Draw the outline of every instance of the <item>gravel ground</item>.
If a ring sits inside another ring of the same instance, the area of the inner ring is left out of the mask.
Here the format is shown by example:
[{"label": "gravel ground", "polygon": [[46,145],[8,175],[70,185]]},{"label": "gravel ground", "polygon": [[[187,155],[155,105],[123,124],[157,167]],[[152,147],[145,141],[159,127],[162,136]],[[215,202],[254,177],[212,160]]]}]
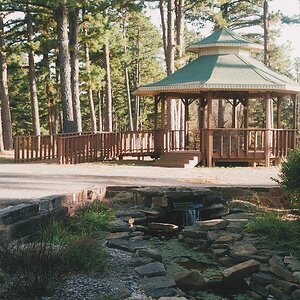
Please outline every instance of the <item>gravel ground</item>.
[{"label": "gravel ground", "polygon": [[[94,276],[85,274],[71,274],[64,278],[64,280],[51,297],[44,297],[40,300],[100,300],[105,295],[113,294],[117,296],[116,299],[137,300],[151,300],[151,297],[147,297],[139,287],[140,283],[140,279],[132,268],[128,264],[131,258],[131,254],[127,252],[118,249],[106,248],[110,256],[108,263],[108,268],[106,272],[98,276]],[[22,300],[25,298],[16,298],[10,295],[8,297],[7,287],[0,283],[0,299],[7,300]],[[124,288],[127,295],[124,297]],[[27,297],[26,300],[30,300]]]},{"label": "gravel ground", "polygon": [[[110,266],[106,272],[100,275],[102,277],[95,277],[82,274],[69,275],[52,297],[46,297],[42,300],[73,300],[77,299],[84,300],[94,300],[101,299],[101,296],[109,294],[117,295],[120,291],[122,296],[122,288],[117,288],[124,285],[129,289],[131,295],[125,299],[132,300],[146,300],[153,299],[146,296],[139,288],[139,278],[128,264],[128,263],[131,258],[131,254],[122,250],[106,248],[110,255],[110,258],[108,264]],[[120,297],[120,299],[124,299],[124,297]]]}]

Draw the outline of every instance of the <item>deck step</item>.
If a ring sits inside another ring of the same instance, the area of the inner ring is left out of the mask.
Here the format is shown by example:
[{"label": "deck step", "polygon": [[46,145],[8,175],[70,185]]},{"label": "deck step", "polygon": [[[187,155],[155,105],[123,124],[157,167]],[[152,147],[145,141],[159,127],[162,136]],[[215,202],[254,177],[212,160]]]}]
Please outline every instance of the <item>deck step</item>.
[{"label": "deck step", "polygon": [[155,161],[154,165],[162,167],[184,168],[192,168],[196,166],[200,161],[200,154],[199,152],[191,151],[173,151],[175,152],[170,152],[166,153],[159,159]]}]

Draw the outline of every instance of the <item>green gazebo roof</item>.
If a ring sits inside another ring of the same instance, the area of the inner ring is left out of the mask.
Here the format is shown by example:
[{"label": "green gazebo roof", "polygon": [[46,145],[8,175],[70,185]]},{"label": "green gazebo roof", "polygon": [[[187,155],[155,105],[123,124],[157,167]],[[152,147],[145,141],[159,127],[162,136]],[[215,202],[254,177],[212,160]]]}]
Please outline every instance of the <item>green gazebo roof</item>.
[{"label": "green gazebo roof", "polygon": [[187,51],[194,52],[200,52],[203,48],[222,47],[239,48],[251,50],[253,52],[259,51],[263,49],[262,45],[256,44],[251,41],[239,36],[233,32],[226,28],[222,28],[210,34],[210,36],[190,45],[187,49]]},{"label": "green gazebo roof", "polygon": [[224,44],[233,44],[235,39],[237,45],[246,44],[250,47],[250,42],[238,36],[227,29],[220,29],[210,36],[194,45],[198,45],[209,48],[211,44],[215,43],[218,47],[211,53],[200,56],[193,61],[169,76],[159,81],[139,88],[134,94],[144,96],[154,96],[163,93],[183,93],[196,94],[205,91],[248,91],[253,93],[266,91],[284,93],[293,93],[295,94],[300,92],[300,85],[286,76],[276,72],[267,67],[261,62],[250,57],[249,52],[244,52],[236,51],[239,46],[234,49],[228,48],[226,53],[219,53],[220,49],[224,49]]}]

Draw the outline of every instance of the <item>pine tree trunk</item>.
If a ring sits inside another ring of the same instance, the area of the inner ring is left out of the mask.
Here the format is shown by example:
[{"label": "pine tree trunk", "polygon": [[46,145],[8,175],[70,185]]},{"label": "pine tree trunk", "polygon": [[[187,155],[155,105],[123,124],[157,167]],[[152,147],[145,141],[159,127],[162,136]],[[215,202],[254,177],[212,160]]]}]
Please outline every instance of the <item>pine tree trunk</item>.
[{"label": "pine tree trunk", "polygon": [[125,67],[125,80],[126,86],[127,102],[128,112],[129,130],[132,131],[133,131],[133,125],[132,110],[131,99],[130,86],[129,79],[128,68],[126,64]]},{"label": "pine tree trunk", "polygon": [[38,136],[40,135],[40,128],[39,109],[36,80],[35,71],[35,67],[33,41],[34,43],[33,38],[34,35],[32,21],[32,17],[29,9],[29,5],[27,5],[26,19],[27,23],[27,39],[29,46],[28,58],[29,62],[29,84],[30,88],[31,108],[32,117],[33,129],[33,135]]},{"label": "pine tree trunk", "polygon": [[167,9],[167,5],[166,0],[160,0],[159,5],[161,18],[162,28],[163,46],[165,57],[166,59],[167,57],[167,47],[168,43],[167,38],[167,26],[168,28],[167,21],[167,16],[168,18]]},{"label": "pine tree trunk", "polygon": [[[61,95],[60,80],[60,70],[59,59],[59,55],[58,55],[55,61],[55,80],[56,92],[58,96],[58,99],[61,99]],[[62,118],[63,120],[62,113],[63,115],[62,111],[58,110],[56,110],[57,116],[58,132],[62,132],[63,130],[63,123]]]},{"label": "pine tree trunk", "polygon": [[185,21],[184,14],[185,0],[177,0],[176,11],[176,39],[177,49],[176,53],[177,59],[177,63],[179,68],[183,66],[184,64],[184,29]]},{"label": "pine tree trunk", "polygon": [[104,95],[103,91],[99,90],[97,93],[98,103],[98,110],[99,126],[99,131],[103,131],[103,93]]},{"label": "pine tree trunk", "polygon": [[[85,60],[85,64],[87,75],[87,90],[89,106],[90,117],[91,127],[92,131],[95,132],[97,131],[97,123],[93,95],[92,84],[91,77],[90,58],[90,54],[88,41],[84,43]],[[87,37],[87,30],[86,26],[84,26],[83,31],[84,36]]]},{"label": "pine tree trunk", "polygon": [[107,131],[111,132],[113,130],[112,125],[112,92],[111,83],[110,62],[110,55],[109,44],[107,40],[104,46],[104,63],[106,72],[105,79],[105,102],[106,100],[105,107],[106,108],[105,115],[104,130]]},{"label": "pine tree trunk", "polygon": [[0,152],[3,151],[4,147],[3,140],[2,125],[1,110],[1,105],[0,107]]},{"label": "pine tree trunk", "polygon": [[12,150],[13,148],[12,126],[11,122],[11,118],[9,98],[8,92],[7,75],[7,70],[6,55],[4,41],[4,28],[3,17],[0,12],[0,90],[1,110],[2,128],[3,140],[4,150]]},{"label": "pine tree trunk", "polygon": [[218,128],[224,128],[225,122],[224,116],[225,112],[225,108],[224,101],[223,99],[219,99],[218,102]]},{"label": "pine tree trunk", "polygon": [[[135,84],[135,88],[138,89],[140,87],[141,83],[140,63],[140,45],[141,47],[140,38],[140,32],[138,28],[137,43],[136,42],[137,47],[137,56],[136,65]],[[135,121],[136,121],[135,125],[135,129],[137,132],[140,128],[140,96],[135,96]]]},{"label": "pine tree trunk", "polygon": [[69,31],[70,51],[71,73],[71,81],[72,99],[74,119],[74,126],[75,126],[74,130],[78,132],[82,132],[82,122],[81,113],[80,100],[79,77],[79,67],[78,50],[79,46],[78,42],[79,24],[79,8],[75,8],[70,11],[69,18]]},{"label": "pine tree trunk", "polygon": [[[174,58],[175,60],[174,54],[175,56],[174,41],[174,32],[175,10],[175,0],[168,0],[168,4],[167,27],[167,54],[166,59],[167,75],[169,75],[173,73],[175,68],[175,64]],[[167,103],[168,113],[168,129],[171,130],[176,130],[177,124],[176,120],[177,118],[177,114],[176,101],[173,100],[175,99],[168,99]]]},{"label": "pine tree trunk", "polygon": [[[129,75],[128,70],[127,61],[125,61],[124,66],[125,79],[125,83],[127,99],[128,116],[128,120],[129,130],[132,131],[133,131],[133,121],[132,114],[131,95],[130,88]],[[126,39],[127,39],[126,34],[126,30],[124,22],[123,23],[123,37],[125,42],[124,49],[125,58],[127,54],[127,50]]]},{"label": "pine tree trunk", "polygon": [[68,27],[68,12],[67,8],[65,4],[61,4],[57,10],[58,22],[57,20],[58,34],[59,56],[60,80],[60,84],[61,98],[63,117],[63,132],[67,133],[76,131],[76,127],[74,123],[73,104],[72,99],[71,78],[70,57],[69,50]]},{"label": "pine tree trunk", "polygon": [[45,91],[47,98],[48,117],[48,121],[49,135],[53,135],[58,133],[58,117],[57,108],[55,103],[55,99],[54,95],[52,91],[52,82],[51,77],[50,66],[48,50],[46,49],[43,54],[43,63],[45,67],[45,74],[46,72],[45,81]]},{"label": "pine tree trunk", "polygon": [[175,0],[168,0],[168,8],[167,29],[167,52],[166,61],[167,71],[167,75],[169,75],[173,73],[175,69],[175,65],[174,61],[175,57],[174,38],[174,31],[175,11]]},{"label": "pine tree trunk", "polygon": [[269,13],[268,4],[268,0],[265,0],[263,6],[263,18],[264,36],[264,65],[265,63],[268,67],[270,63],[269,62]]}]

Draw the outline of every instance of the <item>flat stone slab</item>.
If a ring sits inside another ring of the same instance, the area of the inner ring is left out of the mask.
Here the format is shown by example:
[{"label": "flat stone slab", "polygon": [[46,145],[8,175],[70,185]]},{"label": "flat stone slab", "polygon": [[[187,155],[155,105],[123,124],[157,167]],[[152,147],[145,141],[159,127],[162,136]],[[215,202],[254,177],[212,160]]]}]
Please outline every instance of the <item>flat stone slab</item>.
[{"label": "flat stone slab", "polygon": [[151,295],[156,292],[165,289],[170,288],[174,288],[177,286],[176,285],[175,281],[171,278],[164,276],[156,276],[154,277],[148,278],[144,278],[141,282],[141,287],[145,292],[147,295]]},{"label": "flat stone slab", "polygon": [[106,246],[112,248],[114,248],[122,250],[129,252],[134,252],[144,247],[144,244],[140,241],[135,241],[120,239],[115,239],[107,241]]},{"label": "flat stone slab", "polygon": [[255,248],[252,244],[248,244],[240,242],[238,244],[234,244],[231,249],[230,254],[233,258],[241,259],[245,258],[249,258],[251,255],[255,255],[258,251],[256,247]]},{"label": "flat stone slab", "polygon": [[107,237],[107,240],[122,239],[128,240],[129,239],[129,235],[128,232],[112,232],[114,233],[110,233]]},{"label": "flat stone slab", "polygon": [[177,230],[178,230],[178,226],[174,224],[164,223],[157,223],[151,222],[153,223],[148,223],[148,228],[152,230],[154,230],[166,232],[173,232]]},{"label": "flat stone slab", "polygon": [[189,300],[187,298],[183,297],[161,297],[157,300]]},{"label": "flat stone slab", "polygon": [[297,289],[300,289],[300,284],[293,283],[288,281],[280,280],[277,279],[275,282],[276,285],[278,286],[287,293],[288,293],[288,294]]},{"label": "flat stone slab", "polygon": [[120,218],[124,219],[125,218],[141,218],[145,216],[145,215],[142,211],[138,210],[131,209],[131,210],[120,211],[117,213],[117,217]]},{"label": "flat stone slab", "polygon": [[224,279],[233,281],[242,279],[246,277],[259,269],[260,264],[259,262],[252,259],[250,260],[249,260],[233,266],[224,270],[222,273]]},{"label": "flat stone slab", "polygon": [[162,262],[162,255],[156,251],[157,250],[146,248],[141,249],[137,250],[136,254],[137,256],[151,258],[153,260],[159,261]]},{"label": "flat stone slab", "polygon": [[281,266],[277,265],[271,265],[270,268],[270,272],[283,279],[289,281],[293,281],[295,280],[292,273],[290,272],[285,268]]},{"label": "flat stone slab", "polygon": [[205,279],[204,278],[199,272],[195,271],[187,271],[185,272],[179,273],[174,276],[174,279],[179,288],[185,291],[192,290],[198,290],[202,288],[206,283]]},{"label": "flat stone slab", "polygon": [[251,281],[250,286],[251,289],[258,294],[266,299],[269,293],[269,292],[265,287],[265,286],[261,284],[256,281]]},{"label": "flat stone slab", "polygon": [[229,214],[223,217],[224,219],[231,220],[235,220],[240,219],[247,220],[252,217],[253,217],[254,214],[250,213],[242,212],[238,213]]},{"label": "flat stone slab", "polygon": [[148,257],[134,257],[129,261],[129,265],[135,268],[136,267],[137,267],[148,264],[149,263],[153,262],[153,259],[152,259]]},{"label": "flat stone slab", "polygon": [[234,236],[232,235],[233,234],[227,233],[223,235],[222,235],[214,241],[216,242],[214,243],[230,243],[234,241]]},{"label": "flat stone slab", "polygon": [[181,231],[181,233],[183,236],[198,239],[198,238],[202,239],[206,239],[208,234],[208,232],[206,231],[200,230],[198,225],[192,225],[194,226],[189,226],[185,228]]},{"label": "flat stone slab", "polygon": [[166,270],[164,266],[161,262],[153,262],[142,266],[137,267],[134,269],[140,276],[153,277],[158,276],[162,276],[166,275]]},{"label": "flat stone slab", "polygon": [[266,285],[274,283],[276,279],[277,278],[273,276],[269,273],[260,272],[252,275],[252,280],[256,281],[261,284],[264,285]]},{"label": "flat stone slab", "polygon": [[284,259],[284,263],[287,264],[288,268],[292,270],[293,271],[299,271],[300,269],[300,261],[294,257],[292,256],[285,256]]},{"label": "flat stone slab", "polygon": [[131,291],[127,288],[125,284],[119,281],[112,281],[110,284],[110,289],[113,295],[119,298],[120,299],[124,299],[130,296],[131,295]]},{"label": "flat stone slab", "polygon": [[225,232],[227,231],[220,231],[217,230],[213,231],[208,231],[207,234],[207,238],[208,242],[214,242],[216,240],[221,236],[227,233]]},{"label": "flat stone slab", "polygon": [[300,298],[300,289],[296,290],[295,291],[291,293],[291,296],[293,300],[299,300]]},{"label": "flat stone slab", "polygon": [[222,219],[212,219],[214,220],[202,221],[197,222],[199,229],[200,230],[204,231],[213,230],[218,230],[226,228],[229,223],[229,222]]},{"label": "flat stone slab", "polygon": [[118,219],[115,220],[110,223],[109,230],[112,232],[124,232],[129,231],[129,227],[128,223],[124,222],[123,220],[118,218]]}]

